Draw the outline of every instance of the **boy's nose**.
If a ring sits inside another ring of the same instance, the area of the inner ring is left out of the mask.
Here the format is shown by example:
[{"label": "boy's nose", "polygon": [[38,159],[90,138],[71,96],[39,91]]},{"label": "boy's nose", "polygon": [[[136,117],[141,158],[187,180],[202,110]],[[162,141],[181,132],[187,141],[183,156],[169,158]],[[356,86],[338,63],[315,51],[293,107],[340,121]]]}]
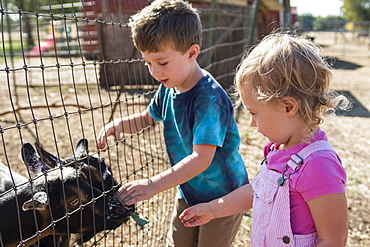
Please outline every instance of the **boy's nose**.
[{"label": "boy's nose", "polygon": [[161,70],[156,66],[152,66],[152,71],[151,72],[153,77],[157,77],[157,76],[161,75]]}]

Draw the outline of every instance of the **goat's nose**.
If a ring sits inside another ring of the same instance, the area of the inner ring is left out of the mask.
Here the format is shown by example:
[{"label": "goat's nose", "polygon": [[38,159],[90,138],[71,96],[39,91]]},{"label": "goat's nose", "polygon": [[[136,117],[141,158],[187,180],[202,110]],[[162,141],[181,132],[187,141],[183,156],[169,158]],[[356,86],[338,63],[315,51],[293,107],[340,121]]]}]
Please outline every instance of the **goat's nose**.
[{"label": "goat's nose", "polygon": [[118,216],[125,217],[129,216],[129,213],[126,209],[122,208],[116,208],[113,213],[117,215]]},{"label": "goat's nose", "polygon": [[135,212],[135,206],[133,205],[131,206],[123,206],[115,208],[111,211],[111,213],[119,217],[127,217],[131,215],[131,214]]},{"label": "goat's nose", "polygon": [[123,206],[127,209],[125,210],[131,214],[134,213],[136,209],[135,210],[135,205],[131,205],[127,206]]}]

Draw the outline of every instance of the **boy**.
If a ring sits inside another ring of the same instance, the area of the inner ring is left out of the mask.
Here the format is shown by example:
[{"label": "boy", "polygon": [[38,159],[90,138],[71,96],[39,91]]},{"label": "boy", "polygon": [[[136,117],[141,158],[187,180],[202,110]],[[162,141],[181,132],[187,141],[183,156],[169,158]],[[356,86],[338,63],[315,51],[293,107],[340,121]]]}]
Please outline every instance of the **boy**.
[{"label": "boy", "polygon": [[116,195],[122,204],[130,205],[149,198],[162,191],[178,186],[180,197],[176,201],[171,230],[170,228],[167,246],[231,246],[240,225],[242,214],[238,214],[216,220],[198,228],[185,228],[178,217],[181,212],[190,205],[210,201],[226,194],[248,183],[247,172],[239,152],[239,146],[240,138],[234,117],[233,106],[227,94],[210,74],[200,68],[196,60],[200,50],[202,35],[202,28],[199,16],[189,3],[178,0],[157,0],[133,16],[130,23],[133,41],[135,45],[140,51],[152,76],[161,83],[157,92],[149,106],[144,112],[117,119],[102,128],[97,139],[98,148],[104,148],[106,144],[106,138],[112,134],[118,142],[121,133],[135,133],[145,127],[153,125],[155,121],[162,121],[164,128],[164,137],[172,168],[165,171],[149,179],[144,179],[127,183],[120,188]]}]

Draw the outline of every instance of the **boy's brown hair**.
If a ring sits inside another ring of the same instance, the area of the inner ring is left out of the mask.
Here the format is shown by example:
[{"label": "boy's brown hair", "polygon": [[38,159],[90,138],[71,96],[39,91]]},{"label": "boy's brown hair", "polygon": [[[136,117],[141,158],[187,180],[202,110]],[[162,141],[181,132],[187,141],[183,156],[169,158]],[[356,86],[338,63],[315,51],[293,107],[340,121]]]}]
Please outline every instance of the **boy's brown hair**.
[{"label": "boy's brown hair", "polygon": [[129,24],[131,28],[134,45],[142,52],[157,52],[162,50],[165,45],[169,45],[174,49],[184,54],[193,44],[197,44],[201,47],[202,35],[202,27],[199,15],[196,10],[187,2],[180,0],[156,0],[136,14],[132,16]]}]

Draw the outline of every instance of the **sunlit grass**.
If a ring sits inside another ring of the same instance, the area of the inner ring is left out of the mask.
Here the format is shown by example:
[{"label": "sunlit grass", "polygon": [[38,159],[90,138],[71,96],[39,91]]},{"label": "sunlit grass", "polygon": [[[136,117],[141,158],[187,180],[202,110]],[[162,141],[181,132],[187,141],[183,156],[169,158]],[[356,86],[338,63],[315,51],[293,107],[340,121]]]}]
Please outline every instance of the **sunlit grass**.
[{"label": "sunlit grass", "polygon": [[[11,55],[20,56],[18,55],[22,54],[22,43],[19,41],[12,41],[11,43],[9,42],[3,42],[0,47],[0,61],[4,61],[4,58],[5,56],[10,58]],[[23,49],[25,48],[23,44]]]}]

